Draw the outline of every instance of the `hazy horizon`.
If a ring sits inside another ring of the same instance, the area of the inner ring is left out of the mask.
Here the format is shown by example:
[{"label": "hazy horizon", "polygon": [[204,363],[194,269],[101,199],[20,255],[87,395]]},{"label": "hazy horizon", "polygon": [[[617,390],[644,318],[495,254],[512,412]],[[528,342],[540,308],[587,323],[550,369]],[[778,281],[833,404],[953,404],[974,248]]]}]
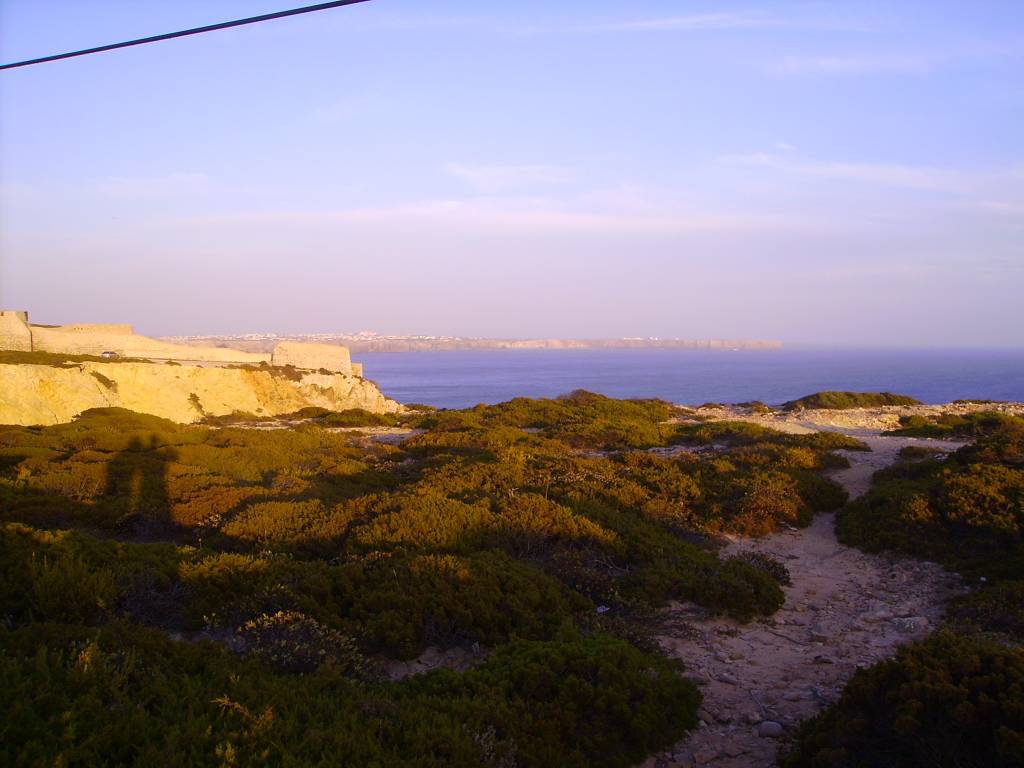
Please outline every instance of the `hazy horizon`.
[{"label": "hazy horizon", "polygon": [[[1017,347],[1024,344],[1024,5],[1018,2],[840,3],[746,2],[525,3],[493,8],[476,3],[372,0],[349,8],[0,73],[0,308],[27,309],[34,323],[128,322],[147,335],[358,332],[517,338],[670,338],[779,339],[790,345],[933,347]],[[154,3],[7,0],[0,7],[0,53],[12,61],[302,5],[280,0]]]}]

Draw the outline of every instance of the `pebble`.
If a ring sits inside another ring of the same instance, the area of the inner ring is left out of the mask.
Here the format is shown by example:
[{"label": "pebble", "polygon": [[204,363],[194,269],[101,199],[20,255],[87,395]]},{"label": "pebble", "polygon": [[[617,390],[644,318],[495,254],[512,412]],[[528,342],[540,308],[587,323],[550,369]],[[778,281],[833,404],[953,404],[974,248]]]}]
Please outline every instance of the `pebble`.
[{"label": "pebble", "polygon": [[717,750],[713,749],[710,747],[704,747],[694,752],[694,760],[699,765],[704,765],[710,763],[716,758],[718,754]]},{"label": "pebble", "polygon": [[778,738],[782,736],[784,730],[782,725],[778,722],[766,720],[760,723],[757,729],[758,736],[764,738]]},{"label": "pebble", "polygon": [[904,618],[896,618],[893,623],[901,632],[915,632],[923,630],[927,628],[929,623],[927,618],[919,616],[913,616]]}]

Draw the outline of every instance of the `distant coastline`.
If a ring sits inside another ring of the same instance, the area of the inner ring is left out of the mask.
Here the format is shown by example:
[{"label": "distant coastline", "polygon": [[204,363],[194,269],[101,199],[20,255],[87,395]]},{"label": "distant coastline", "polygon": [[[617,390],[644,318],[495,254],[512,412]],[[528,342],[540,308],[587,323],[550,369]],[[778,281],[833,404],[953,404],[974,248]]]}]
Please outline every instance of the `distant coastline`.
[{"label": "distant coastline", "polygon": [[720,350],[778,350],[783,348],[783,342],[776,340],[759,340],[691,339],[648,337],[635,337],[604,339],[584,339],[530,338],[516,339],[413,335],[383,335],[371,332],[362,332],[354,334],[334,333],[302,334],[253,334],[162,337],[164,341],[197,346],[221,346],[251,352],[266,352],[282,341],[299,341],[344,345],[354,352],[471,351],[475,350],[554,349],[669,349]]}]

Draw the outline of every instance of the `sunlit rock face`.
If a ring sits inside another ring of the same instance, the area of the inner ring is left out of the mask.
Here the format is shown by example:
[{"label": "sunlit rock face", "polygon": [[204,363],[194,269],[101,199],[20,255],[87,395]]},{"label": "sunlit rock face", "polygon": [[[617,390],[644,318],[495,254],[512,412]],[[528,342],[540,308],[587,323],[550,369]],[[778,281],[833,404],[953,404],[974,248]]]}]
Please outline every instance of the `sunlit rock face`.
[{"label": "sunlit rock face", "polygon": [[67,422],[86,409],[98,407],[121,407],[170,419],[182,423],[196,422],[207,416],[216,416],[239,412],[268,416],[290,413],[309,406],[338,410],[359,408],[378,413],[398,412],[403,406],[385,397],[373,383],[359,377],[344,374],[269,368],[255,369],[125,362],[102,363],[84,362],[61,367],[31,364],[0,364],[0,424],[45,425]]}]

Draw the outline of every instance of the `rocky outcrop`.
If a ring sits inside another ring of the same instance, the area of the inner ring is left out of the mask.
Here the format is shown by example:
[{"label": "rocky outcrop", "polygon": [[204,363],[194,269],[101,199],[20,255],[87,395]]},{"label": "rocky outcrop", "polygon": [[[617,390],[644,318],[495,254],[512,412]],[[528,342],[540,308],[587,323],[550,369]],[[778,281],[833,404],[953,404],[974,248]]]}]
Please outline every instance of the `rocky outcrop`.
[{"label": "rocky outcrop", "polygon": [[378,413],[399,412],[403,406],[383,395],[374,383],[357,376],[300,371],[294,369],[207,367],[153,363],[104,363],[84,362],[62,366],[26,364],[0,364],[0,424],[45,425],[68,422],[84,410],[99,407],[121,407],[166,418],[182,423],[196,422],[204,417],[246,412],[261,416],[279,415],[314,406],[335,410],[359,408]]}]

